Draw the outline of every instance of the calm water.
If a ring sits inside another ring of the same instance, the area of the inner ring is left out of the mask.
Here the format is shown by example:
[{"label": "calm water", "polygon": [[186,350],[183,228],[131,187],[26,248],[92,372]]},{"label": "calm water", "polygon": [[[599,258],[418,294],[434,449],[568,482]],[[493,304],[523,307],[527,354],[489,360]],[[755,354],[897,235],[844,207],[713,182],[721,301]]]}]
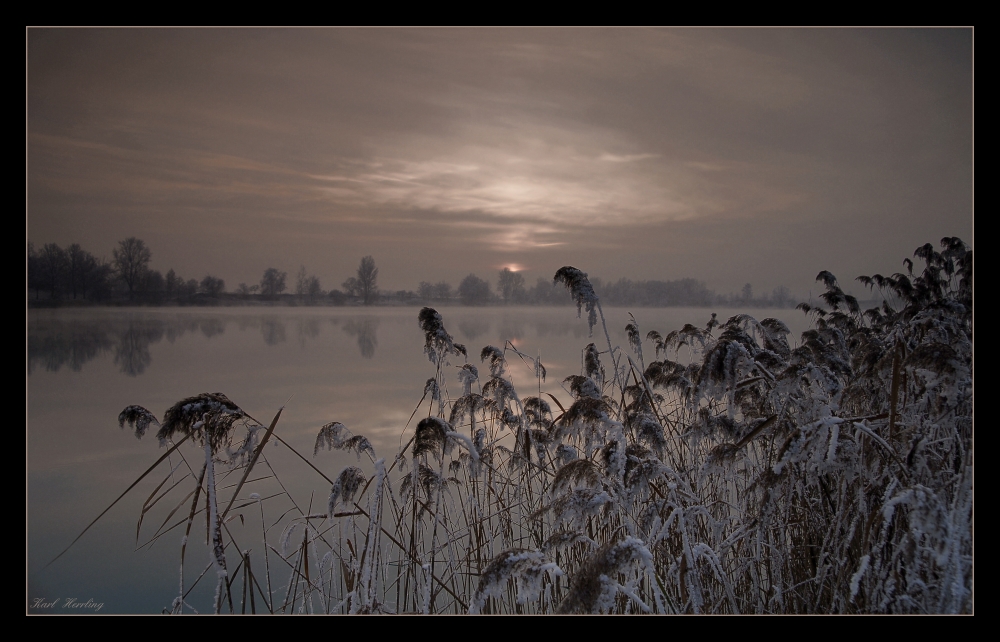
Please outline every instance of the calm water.
[{"label": "calm water", "polygon": [[[137,522],[145,502],[167,475],[168,467],[149,476],[112,509],[64,556],[46,569],[41,568],[69,544],[77,534],[162,454],[152,434],[137,442],[130,430],[119,430],[116,416],[129,404],[143,405],[159,417],[177,400],[203,392],[222,392],[266,425],[281,406],[285,407],[275,432],[305,456],[311,456],[316,433],[323,424],[336,420],[371,440],[379,455],[390,460],[414,428],[406,425],[435,369],[423,353],[423,335],[417,324],[418,307],[364,309],[242,308],[221,310],[135,309],[30,311],[27,324],[27,528],[28,604],[30,613],[159,613],[177,592],[180,530],[140,549],[186,492],[163,501],[145,518],[137,539]],[[593,339],[574,308],[474,308],[441,307],[446,329],[469,349],[470,361],[480,367],[478,355],[484,345],[502,347],[509,339],[521,352],[540,357],[549,374],[541,389],[567,402],[570,397],[559,385],[567,375],[580,373],[580,350],[591,341],[606,349],[606,341],[597,327]],[[267,446],[266,457],[294,498],[324,507],[329,485],[283,446]],[[652,329],[664,334],[690,323],[703,327],[714,310],[723,322],[736,310],[672,308],[632,310],[643,334]],[[793,346],[807,325],[803,313],[792,310],[745,310],[760,320],[773,315],[790,326]],[[510,371],[521,397],[537,394],[539,385],[530,369],[510,355]],[[613,344],[626,347],[627,309],[605,310]],[[339,453],[322,453],[311,460],[331,477],[356,458]],[[209,557],[203,544],[189,546],[185,573],[189,586]],[[242,549],[262,548],[259,530],[234,535]],[[206,581],[191,598],[207,600],[214,588]],[[646,363],[654,358],[652,343],[644,342]],[[451,375],[452,395],[460,394],[461,384]],[[186,469],[178,459],[177,479]],[[65,605],[75,599],[79,609]]]}]

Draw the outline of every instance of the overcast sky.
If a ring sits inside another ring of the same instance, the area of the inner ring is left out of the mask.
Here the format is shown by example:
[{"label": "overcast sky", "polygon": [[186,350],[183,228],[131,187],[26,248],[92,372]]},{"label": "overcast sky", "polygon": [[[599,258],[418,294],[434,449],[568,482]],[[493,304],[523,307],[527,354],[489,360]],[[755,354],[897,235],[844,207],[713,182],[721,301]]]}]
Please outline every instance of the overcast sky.
[{"label": "overcast sky", "polygon": [[458,282],[471,271],[493,282],[503,265],[522,269],[529,285],[568,264],[605,279],[674,279],[692,277],[723,294],[750,282],[758,293],[782,284],[804,297],[819,270],[830,270],[847,286],[857,275],[896,272],[917,246],[953,235],[972,243],[972,29],[31,29],[27,30],[27,238],[36,245],[76,243],[107,258],[118,240],[136,235],[151,247],[153,268],[199,279],[209,273],[225,279],[228,288],[256,282],[271,265],[294,275],[302,264],[329,290],[353,274],[362,255],[374,255],[383,289],[415,289],[421,280]]}]

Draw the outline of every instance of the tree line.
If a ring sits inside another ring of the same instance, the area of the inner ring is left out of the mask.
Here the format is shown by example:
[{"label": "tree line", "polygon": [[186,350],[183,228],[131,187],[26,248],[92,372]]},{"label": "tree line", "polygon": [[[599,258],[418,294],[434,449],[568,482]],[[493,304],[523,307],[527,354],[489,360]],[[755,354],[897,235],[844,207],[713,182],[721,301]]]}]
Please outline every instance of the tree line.
[{"label": "tree line", "polygon": [[[341,282],[342,289],[323,290],[319,277],[300,267],[290,292],[287,272],[268,266],[257,284],[239,283],[233,292],[227,292],[224,280],[208,273],[201,279],[184,279],[171,268],[165,275],[149,267],[153,253],[143,240],[131,236],[118,242],[110,259],[98,258],[75,243],[64,249],[51,242],[38,249],[28,242],[28,276],[29,302],[53,305],[69,303],[194,304],[273,302],[313,305],[348,305],[454,303],[473,306],[494,305],[566,305],[570,303],[565,291],[546,278],[539,277],[534,286],[528,287],[523,274],[506,267],[498,272],[495,284],[473,273],[468,274],[455,289],[448,281],[431,282],[421,281],[416,290],[381,291],[378,286],[379,270],[372,255],[362,257],[354,275]],[[792,307],[795,303],[787,287],[779,286],[769,294],[755,295],[749,282],[737,293],[719,296],[702,282],[689,278],[668,281],[619,279],[605,282],[595,277],[590,281],[608,305],[642,307],[691,306],[766,307]]]},{"label": "tree line", "polygon": [[181,278],[172,268],[165,275],[149,266],[153,254],[144,241],[135,237],[130,237],[120,241],[112,251],[112,259],[99,258],[75,243],[64,249],[54,243],[47,243],[39,250],[29,241],[27,251],[27,282],[30,301],[37,303],[58,304],[71,302],[108,303],[120,302],[154,304],[194,302],[198,299],[216,299],[225,292],[225,280],[206,274],[201,280]]}]

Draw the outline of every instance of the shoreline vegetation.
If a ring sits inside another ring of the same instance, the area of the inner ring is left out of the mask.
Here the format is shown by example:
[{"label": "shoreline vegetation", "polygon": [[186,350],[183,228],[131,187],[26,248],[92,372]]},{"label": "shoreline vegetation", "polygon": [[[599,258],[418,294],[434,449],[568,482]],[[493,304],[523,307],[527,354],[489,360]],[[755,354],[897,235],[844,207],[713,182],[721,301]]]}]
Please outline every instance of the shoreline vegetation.
[{"label": "shoreline vegetation", "polygon": [[[883,295],[881,305],[864,310],[830,272],[820,272],[821,303],[798,305],[814,322],[793,350],[782,321],[740,314],[699,327],[642,331],[633,317],[626,327],[627,346],[613,345],[598,292],[585,273],[568,265],[555,273],[554,283],[568,290],[593,339],[581,352],[581,371],[559,382],[548,381],[543,363],[509,343],[474,350],[454,341],[444,314],[424,306],[417,316],[429,365],[422,398],[404,426],[397,452],[377,452],[370,441],[336,420],[318,427],[312,454],[298,452],[281,437],[280,408],[269,422],[259,422],[222,393],[205,393],[176,402],[161,418],[138,404],[123,409],[118,422],[139,437],[154,429],[164,453],[133,485],[155,472],[161,480],[144,505],[136,536],[148,511],[168,513],[150,539],[181,534],[179,591],[165,598],[165,613],[883,613],[971,613],[973,609],[972,251],[958,238],[944,238],[939,251],[929,244],[918,248],[905,273],[858,277],[859,282]],[[323,491],[315,502],[292,499],[267,457],[277,443],[293,452]],[[211,601],[194,604],[193,587],[203,581],[214,586]],[[516,390],[510,372],[528,366],[534,383]],[[329,450],[352,456],[347,467],[331,466]],[[567,405],[550,393],[560,389],[573,397]]]},{"label": "shoreline vegetation", "polygon": [[[529,288],[522,274],[504,268],[498,272],[495,291],[492,283],[470,273],[454,288],[449,282],[420,282],[416,290],[381,291],[378,287],[378,269],[372,256],[363,257],[355,274],[341,284],[342,289],[323,290],[319,278],[301,267],[290,287],[288,274],[273,267],[265,270],[259,284],[240,283],[233,291],[227,291],[224,280],[208,274],[201,281],[180,277],[172,268],[164,275],[148,266],[153,253],[140,238],[123,239],[113,251],[113,260],[99,259],[75,243],[64,249],[51,242],[37,250],[32,242],[27,245],[28,308],[107,306],[140,306],[163,307],[186,306],[439,306],[465,305],[470,306],[527,305],[566,306],[573,304],[562,288],[541,277]],[[596,277],[589,280],[605,305],[641,307],[691,307],[794,308],[797,302],[788,288],[780,285],[769,292],[755,293],[751,283],[745,284],[739,293],[717,294],[700,281],[690,278],[665,281],[620,279],[606,282]]]}]

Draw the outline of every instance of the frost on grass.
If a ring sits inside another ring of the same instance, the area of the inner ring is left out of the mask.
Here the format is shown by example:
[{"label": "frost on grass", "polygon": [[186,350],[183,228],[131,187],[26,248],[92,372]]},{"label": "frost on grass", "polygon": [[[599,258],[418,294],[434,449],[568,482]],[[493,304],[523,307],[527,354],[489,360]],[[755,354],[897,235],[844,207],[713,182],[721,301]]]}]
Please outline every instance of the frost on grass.
[{"label": "frost on grass", "polygon": [[551,491],[554,495],[559,495],[569,490],[582,487],[587,488],[602,489],[604,485],[604,476],[596,464],[588,460],[579,459],[570,462],[560,468],[553,479]]},{"label": "frost on grass", "polygon": [[[606,612],[614,606],[616,597],[619,591],[623,591],[643,606],[648,606],[618,581],[621,577],[632,571],[633,562],[637,562],[641,572],[652,568],[652,555],[640,539],[629,537],[620,542],[606,544],[590,558],[586,563],[571,579],[569,593],[559,605],[558,613],[599,613]],[[653,589],[654,599],[658,600],[657,589]]]},{"label": "frost on grass", "polygon": [[572,439],[582,443],[587,457],[589,457],[596,445],[604,444],[611,439],[622,439],[623,425],[610,417],[612,410],[608,403],[604,400],[591,397],[582,397],[575,401],[555,424],[555,435],[557,439],[562,440]]},{"label": "frost on grass", "polygon": [[540,517],[549,512],[553,514],[557,523],[565,524],[572,528],[581,528],[586,522],[588,518],[595,517],[603,513],[606,508],[614,505],[615,500],[608,492],[595,488],[583,487],[568,492],[558,497],[552,502],[535,513],[534,517]]},{"label": "frost on grass", "polygon": [[463,387],[463,395],[466,396],[472,394],[472,385],[479,380],[478,370],[473,364],[465,364],[459,369],[458,378]]},{"label": "frost on grass", "polygon": [[[507,403],[516,400],[517,396],[513,385],[505,379],[499,378],[491,378],[483,387],[484,396],[488,396],[494,402],[494,408],[502,413]],[[506,423],[518,423],[515,419]]]},{"label": "frost on grass", "polygon": [[605,378],[605,370],[600,361],[600,354],[594,343],[590,343],[584,348],[583,355],[583,371],[585,376],[593,380],[599,388],[603,385]]},{"label": "frost on grass", "polygon": [[142,406],[134,405],[130,405],[123,410],[118,417],[119,427],[123,429],[126,423],[134,429],[134,433],[137,439],[141,439],[151,424],[159,426],[159,422],[153,414]]},{"label": "frost on grass", "polygon": [[235,467],[245,465],[250,461],[260,441],[259,436],[263,426],[255,423],[248,423],[246,426],[246,432],[242,440],[236,448],[231,448],[227,442],[226,447],[226,451],[230,467]]},{"label": "frost on grass", "polygon": [[524,408],[528,421],[528,425],[533,428],[546,429],[551,426],[553,419],[551,407],[546,401],[537,397],[528,397],[524,399]]},{"label": "frost on grass", "polygon": [[321,449],[354,451],[359,459],[364,451],[374,461],[376,457],[375,451],[369,440],[363,436],[355,436],[341,422],[332,422],[323,426],[318,433],[314,447],[314,457]]},{"label": "frost on grass", "polygon": [[562,382],[569,384],[570,391],[574,398],[579,399],[587,398],[601,400],[601,391],[599,386],[594,380],[589,377],[578,375],[570,375]]},{"label": "frost on grass", "polygon": [[644,363],[642,351],[642,342],[641,335],[638,324],[633,315],[629,313],[630,322],[626,326],[626,332],[630,347],[639,359],[640,366],[644,368]]},{"label": "frost on grass", "polygon": [[453,426],[461,426],[467,416],[471,421],[475,421],[477,413],[481,413],[485,408],[490,407],[485,398],[478,394],[470,393],[461,397],[453,403],[449,423]]},{"label": "frost on grass", "polygon": [[632,419],[632,429],[638,440],[649,447],[662,459],[668,444],[663,428],[659,421],[655,417],[644,413],[637,416]]},{"label": "frost on grass", "polygon": [[554,533],[545,541],[542,547],[542,551],[547,554],[563,551],[579,544],[583,544],[589,549],[597,547],[596,542],[584,533],[577,530],[562,530]]},{"label": "frost on grass", "polygon": [[352,501],[359,488],[369,480],[361,469],[357,467],[352,466],[346,468],[339,474],[332,487],[328,502],[328,515],[332,518],[334,515],[336,507],[339,502],[347,503]]},{"label": "frost on grass", "polygon": [[247,417],[243,410],[222,393],[204,393],[181,400],[169,408],[164,415],[164,420],[157,434],[158,441],[163,445],[177,434],[190,435],[200,441],[210,443],[213,453],[228,444],[234,423]]},{"label": "frost on grass", "polygon": [[503,352],[498,348],[489,344],[482,349],[480,357],[482,362],[487,363],[490,370],[491,377],[498,378],[503,376],[506,368],[506,361]]},{"label": "frost on grass", "polygon": [[[648,613],[939,613],[972,611],[972,350],[971,252],[957,239],[943,239],[941,250],[922,246],[901,273],[860,278],[884,303],[864,312],[829,273],[820,273],[822,306],[802,305],[813,325],[793,342],[783,321],[741,315],[692,324],[666,334],[649,331],[658,360],[644,364],[638,321],[630,317],[626,349],[584,347],[578,372],[562,381],[565,403],[544,389],[537,363],[507,344],[503,350],[488,345],[480,354],[491,375],[479,389],[479,370],[469,364],[457,368],[461,395],[448,396],[443,358],[458,350],[436,312],[425,308],[420,317],[434,371],[423,391],[418,423],[401,426],[400,448],[388,467],[378,461],[374,478],[351,466],[336,476],[327,505],[332,518],[316,531],[318,515],[301,516],[285,493],[262,490],[280,471],[251,477],[265,540],[283,533],[294,576],[279,588],[269,583],[275,557],[254,558],[253,572],[275,612],[333,612]],[[173,504],[193,516],[207,513],[208,547],[222,578],[233,513],[222,520],[213,468],[222,444],[233,454],[251,451],[256,426],[247,421],[248,438],[241,443],[231,435],[243,412],[220,394],[184,399],[169,412],[175,429],[197,437],[206,451],[205,493]],[[315,449],[345,449],[374,456],[369,444],[334,421],[319,432]],[[584,274],[568,269],[560,273],[582,310],[601,312]],[[505,355],[512,351],[534,369],[527,397],[513,385]],[[156,419],[141,407],[129,407],[119,418],[142,434]],[[234,571],[216,594],[238,608],[239,570]],[[264,523],[264,509],[289,512],[275,522]],[[602,372],[601,358],[616,363],[613,378]],[[220,476],[220,496],[235,487]]]},{"label": "frost on grass", "polygon": [[570,292],[572,298],[577,307],[579,317],[585,308],[588,313],[588,324],[591,335],[597,322],[597,308],[599,301],[587,274],[572,266],[564,266],[555,273],[553,284],[564,284]]},{"label": "frost on grass", "polygon": [[442,317],[437,311],[425,306],[418,315],[419,326],[425,334],[425,344],[424,351],[431,362],[436,364],[448,354],[467,356],[467,351],[464,345],[455,343],[453,337],[445,330]]},{"label": "frost on grass", "polygon": [[563,573],[557,565],[548,561],[545,554],[539,551],[519,549],[511,549],[501,553],[493,559],[482,574],[468,611],[473,614],[480,613],[489,597],[501,597],[507,587],[508,580],[514,578],[516,582],[517,603],[522,604],[539,599],[545,574],[553,578],[561,576]]},{"label": "frost on grass", "polygon": [[437,460],[442,457],[447,444],[447,433],[451,431],[450,425],[442,419],[435,417],[427,417],[419,422],[416,429],[413,448],[413,457],[415,458],[422,454],[431,453]]}]

